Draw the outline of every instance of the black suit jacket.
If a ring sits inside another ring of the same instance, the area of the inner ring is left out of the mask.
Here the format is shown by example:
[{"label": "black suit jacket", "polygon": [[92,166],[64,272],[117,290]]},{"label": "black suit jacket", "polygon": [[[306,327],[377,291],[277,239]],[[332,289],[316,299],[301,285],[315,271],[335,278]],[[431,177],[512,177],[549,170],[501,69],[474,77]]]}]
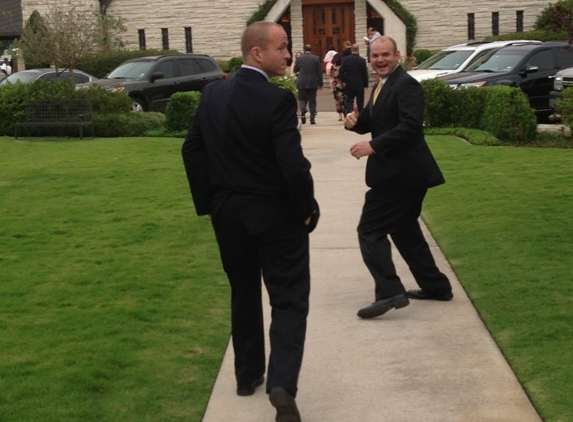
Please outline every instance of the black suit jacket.
[{"label": "black suit jacket", "polygon": [[[370,143],[375,152],[368,157],[366,169],[366,182],[369,187],[382,190],[411,190],[424,189],[444,183],[444,178],[425,140],[423,130],[424,94],[422,86],[399,65],[384,84],[375,104],[372,104],[372,97],[359,116],[358,121],[352,130],[360,134],[371,133],[372,137]],[[376,91],[373,86],[372,94]]]},{"label": "black suit jacket", "polygon": [[323,86],[323,78],[321,62],[319,57],[314,55],[309,52],[306,52],[296,60],[294,71],[297,75],[297,89],[317,89]]},{"label": "black suit jacket", "polygon": [[295,221],[301,223],[314,213],[317,219],[318,205],[314,199],[313,181],[310,171],[311,165],[302,152],[300,133],[297,129],[296,102],[293,94],[272,84],[260,72],[242,67],[234,77],[209,84],[203,90],[200,103],[182,148],[183,159],[195,206],[198,215],[216,214],[220,206],[232,195],[247,228],[253,235],[283,223]]},{"label": "black suit jacket", "polygon": [[349,56],[343,57],[339,72],[339,76],[342,82],[346,84],[346,88],[356,90],[367,88],[369,84],[367,64],[366,65],[366,60],[357,54],[350,54]]}]

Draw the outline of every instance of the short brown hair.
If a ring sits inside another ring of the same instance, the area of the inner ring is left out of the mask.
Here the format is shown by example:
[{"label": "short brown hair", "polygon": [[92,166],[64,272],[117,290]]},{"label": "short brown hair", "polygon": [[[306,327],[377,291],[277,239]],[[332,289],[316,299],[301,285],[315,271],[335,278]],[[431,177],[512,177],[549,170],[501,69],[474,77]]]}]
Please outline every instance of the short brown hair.
[{"label": "short brown hair", "polygon": [[265,49],[269,42],[270,27],[277,26],[282,28],[280,25],[273,22],[262,21],[258,21],[249,25],[244,32],[241,41],[241,50],[244,59],[248,55],[252,48],[257,46]]}]

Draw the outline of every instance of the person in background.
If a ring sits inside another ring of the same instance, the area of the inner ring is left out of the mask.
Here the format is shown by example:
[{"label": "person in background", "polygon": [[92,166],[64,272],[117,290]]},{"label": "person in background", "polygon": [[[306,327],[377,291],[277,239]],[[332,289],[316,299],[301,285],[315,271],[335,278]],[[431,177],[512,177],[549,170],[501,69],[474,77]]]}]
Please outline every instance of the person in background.
[{"label": "person in background", "polygon": [[359,55],[359,48],[357,44],[353,44],[351,49],[352,54],[343,58],[339,72],[340,78],[345,87],[344,95],[345,97],[345,113],[353,111],[355,100],[360,112],[364,105],[364,91],[369,85],[368,70],[366,60]]},{"label": "person in background", "polygon": [[[403,308],[409,304],[409,299],[447,301],[453,298],[451,285],[447,277],[438,269],[418,222],[427,189],[445,183],[444,178],[425,140],[423,126],[424,92],[420,84],[403,69],[395,40],[382,35],[371,44],[371,65],[380,77],[380,82],[373,90],[371,98],[365,109],[361,111],[356,107],[345,118],[345,128],[360,134],[371,133],[371,140],[355,142],[350,148],[350,154],[357,159],[367,156],[366,171],[366,183],[370,189],[366,192],[364,204],[358,227],[359,244],[363,260],[375,281],[375,302],[357,311],[360,318],[372,318],[382,315],[392,309]],[[389,235],[411,271],[420,289],[406,291],[396,271],[392,258],[391,244]]]},{"label": "person in background", "polygon": [[329,76],[330,81],[335,103],[336,111],[339,117],[338,121],[343,121],[344,113],[344,85],[340,78],[339,74],[340,66],[342,62],[342,55],[338,53],[331,59],[331,68]]},{"label": "person in background", "polygon": [[231,286],[231,324],[235,374],[238,396],[251,396],[264,381],[266,361],[261,278],[266,286],[272,310],[269,334],[270,348],[266,386],[271,403],[276,409],[276,421],[300,422],[300,415],[295,401],[304,348],[309,307],[310,278],[309,261],[309,234],[318,222],[319,212],[314,193],[310,162],[303,155],[300,134],[296,127],[296,99],[292,93],[269,82],[270,77],[285,75],[289,58],[287,34],[279,24],[268,22],[256,22],[245,28],[241,42],[243,65],[233,77],[208,84],[203,91],[199,105],[182,147],[183,160],[197,215],[210,215],[219,248],[222,264]]},{"label": "person in background", "polygon": [[292,61],[290,68],[290,73],[296,76],[296,74],[294,70],[297,59],[304,54],[300,51],[297,51]]},{"label": "person in background", "polygon": [[338,53],[333,45],[330,45],[328,50],[323,59],[323,62],[328,65],[331,61],[333,56]]},{"label": "person in background", "polygon": [[351,52],[352,42],[347,40],[346,42],[345,40],[344,47],[345,47],[342,53],[343,57],[345,57],[353,53]]},{"label": "person in background", "polygon": [[306,118],[307,106],[310,113],[310,125],[316,124],[315,117],[317,113],[317,91],[322,89],[323,85],[323,73],[319,57],[311,53],[312,47],[308,44],[304,46],[304,54],[297,59],[294,70],[297,75],[297,86],[302,125],[306,123]]},{"label": "person in background", "polygon": [[0,70],[8,76],[11,75],[12,71],[12,67],[10,63],[10,60],[6,57],[4,57],[0,66]]}]

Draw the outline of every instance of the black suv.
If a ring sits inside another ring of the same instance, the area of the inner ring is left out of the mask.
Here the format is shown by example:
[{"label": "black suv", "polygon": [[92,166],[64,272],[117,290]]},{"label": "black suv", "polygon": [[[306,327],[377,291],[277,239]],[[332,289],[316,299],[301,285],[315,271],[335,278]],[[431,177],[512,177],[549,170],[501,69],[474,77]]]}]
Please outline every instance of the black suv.
[{"label": "black suv", "polygon": [[533,109],[540,119],[548,117],[552,112],[549,103],[549,93],[552,89],[554,76],[559,70],[573,66],[573,53],[567,41],[561,42],[546,42],[541,44],[519,45],[505,47],[485,55],[473,64],[464,72],[439,77],[454,89],[472,86],[480,87],[485,86],[503,85],[521,88],[527,96]]},{"label": "black suv", "polygon": [[133,100],[132,111],[155,111],[164,112],[168,101],[171,95],[177,92],[188,91],[201,91],[210,82],[221,79],[227,76],[214,59],[206,55],[193,54],[150,56],[131,59],[121,64],[104,78],[89,84],[103,87],[111,91],[117,92],[122,91],[127,93]]}]

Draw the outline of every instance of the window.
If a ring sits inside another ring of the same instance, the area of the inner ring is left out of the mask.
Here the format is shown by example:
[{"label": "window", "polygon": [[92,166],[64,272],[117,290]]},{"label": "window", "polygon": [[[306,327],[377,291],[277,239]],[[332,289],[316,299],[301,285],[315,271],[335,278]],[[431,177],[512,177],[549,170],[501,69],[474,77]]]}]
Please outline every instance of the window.
[{"label": "window", "polygon": [[554,61],[553,50],[544,50],[534,54],[526,63],[526,68],[534,67],[538,67],[539,71],[553,70],[555,66]]},{"label": "window", "polygon": [[186,53],[193,53],[192,36],[192,31],[191,27],[185,27],[185,39]]},{"label": "window", "polygon": [[517,11],[516,14],[516,32],[523,32],[524,22],[524,12],[522,11]]},{"label": "window", "polygon": [[492,35],[499,35],[499,12],[492,12]]},{"label": "window", "polygon": [[139,29],[138,32],[139,42],[139,46],[140,50],[146,50],[146,42],[145,29]]},{"label": "window", "polygon": [[168,30],[167,28],[163,28],[161,29],[162,41],[162,49],[165,50],[169,50],[169,35]]},{"label": "window", "polygon": [[173,60],[166,60],[162,62],[158,64],[158,65],[155,70],[154,68],[154,73],[162,73],[166,76],[163,77],[166,79],[175,77],[174,62]]},{"label": "window", "polygon": [[201,73],[201,70],[199,65],[195,59],[189,59],[191,58],[187,59],[182,59],[177,61],[179,66],[180,71],[182,76],[186,76],[193,75]]},{"label": "window", "polygon": [[467,16],[467,17],[468,39],[471,40],[475,39],[475,14],[470,12]]}]

